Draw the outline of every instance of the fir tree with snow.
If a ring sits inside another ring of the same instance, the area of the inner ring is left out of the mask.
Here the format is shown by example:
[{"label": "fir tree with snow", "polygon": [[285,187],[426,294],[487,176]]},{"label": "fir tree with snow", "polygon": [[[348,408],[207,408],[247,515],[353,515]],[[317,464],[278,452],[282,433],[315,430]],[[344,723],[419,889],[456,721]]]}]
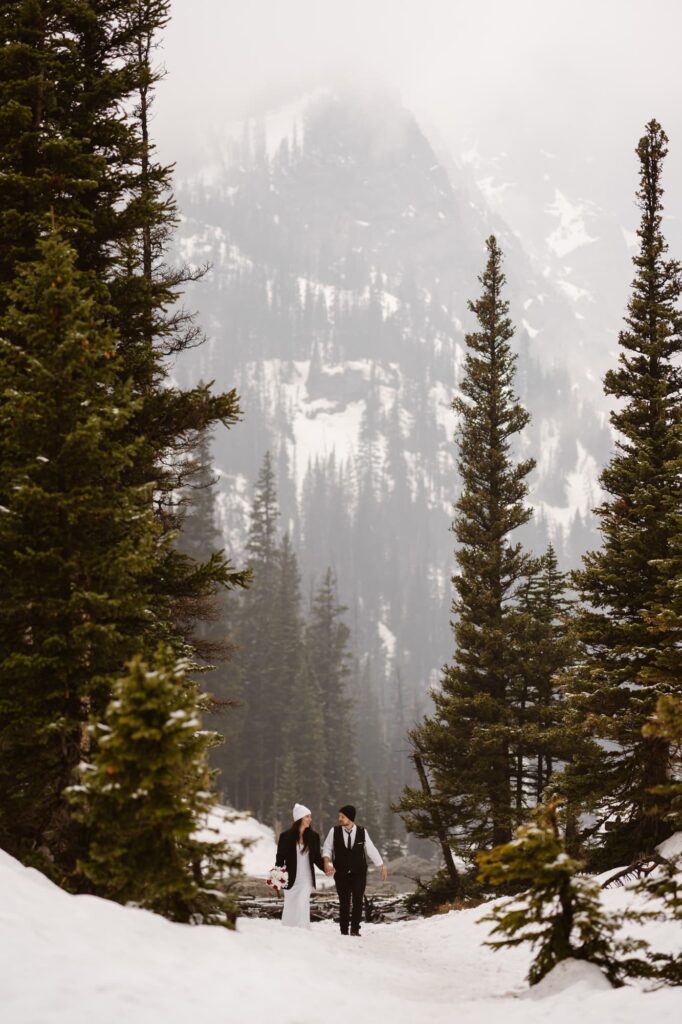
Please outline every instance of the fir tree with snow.
[{"label": "fir tree with snow", "polygon": [[531,885],[525,892],[497,903],[489,915],[482,919],[493,923],[492,935],[502,935],[500,939],[490,939],[487,944],[496,950],[528,943],[536,953],[527,977],[531,985],[537,984],[560,962],[567,959],[584,960],[597,965],[613,984],[620,984],[626,964],[622,956],[634,947],[619,945],[616,939],[617,920],[608,916],[601,906],[598,883],[579,874],[583,865],[568,855],[559,831],[556,801],[536,809],[534,822],[519,827],[514,840],[478,856],[481,882],[497,886]]},{"label": "fir tree with snow", "polygon": [[133,658],[125,675],[116,681],[103,717],[90,726],[93,747],[90,759],[80,765],[80,783],[69,790],[75,815],[85,828],[89,845],[78,866],[98,895],[151,910],[177,921],[234,926],[234,908],[230,891],[230,876],[240,868],[241,857],[223,842],[205,833],[206,819],[216,800],[207,759],[208,748],[220,738],[201,728],[201,713],[206,706],[188,675],[189,663],[177,657],[170,647],[159,647],[152,659]]}]

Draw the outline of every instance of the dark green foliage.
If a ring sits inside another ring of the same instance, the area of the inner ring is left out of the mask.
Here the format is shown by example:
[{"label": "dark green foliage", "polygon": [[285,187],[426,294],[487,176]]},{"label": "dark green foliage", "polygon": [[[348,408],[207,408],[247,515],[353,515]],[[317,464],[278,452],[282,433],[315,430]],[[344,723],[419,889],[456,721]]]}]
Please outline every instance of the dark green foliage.
[{"label": "dark green foliage", "polygon": [[149,575],[161,545],[148,489],[130,486],[126,478],[139,449],[127,430],[140,402],[122,380],[117,335],[102,323],[100,311],[74,264],[74,251],[55,233],[39,245],[39,260],[24,267],[9,294],[10,305],[0,324],[0,710],[0,790],[2,794],[0,844],[15,855],[34,859],[39,852],[67,870],[73,864],[74,830],[62,795],[88,745],[84,730],[89,715],[101,713],[108,698],[110,678],[160,625],[149,612]]},{"label": "dark green foliage", "polygon": [[207,760],[207,749],[218,737],[201,728],[200,712],[202,704],[195,685],[187,678],[189,662],[178,661],[171,648],[160,647],[149,664],[137,657],[129,663],[127,675],[117,680],[104,716],[90,727],[93,744],[91,762],[82,764],[80,784],[69,790],[77,818],[83,823],[89,840],[87,851],[78,866],[99,894],[122,903],[138,905],[177,921],[234,926],[234,909],[229,890],[229,876],[240,868],[240,856],[209,835],[199,835],[215,800]]},{"label": "dark green foliage", "polygon": [[285,709],[285,702],[279,688],[279,668],[275,655],[275,623],[278,613],[278,547],[277,522],[279,514],[271,456],[267,453],[256,484],[247,549],[253,581],[235,613],[235,637],[239,650],[235,665],[243,683],[244,711],[241,724],[239,778],[226,781],[234,793],[237,806],[250,808],[261,821],[270,819],[274,791],[276,757],[280,747],[281,715]]},{"label": "dark green foliage", "polygon": [[617,433],[616,450],[600,479],[608,497],[597,510],[603,542],[601,549],[585,556],[582,570],[575,574],[575,585],[585,603],[577,619],[578,659],[567,680],[571,711],[602,747],[590,770],[581,765],[566,774],[567,793],[592,808],[609,826],[599,861],[606,866],[632,861],[669,835],[670,826],[656,809],[654,791],[667,780],[670,767],[670,743],[659,736],[644,735],[642,729],[661,694],[680,692],[679,601],[679,544],[682,442],[682,371],[680,364],[682,321],[678,306],[682,286],[679,262],[667,258],[667,245],[662,233],[662,164],[667,151],[667,138],[657,121],[650,121],[637,149],[640,165],[640,186],[637,196],[641,214],[638,252],[634,259],[636,274],[623,330],[620,335],[619,367],[606,373],[605,391],[619,402],[610,419]]},{"label": "dark green foliage", "polygon": [[140,158],[141,143],[133,119],[120,116],[122,106],[133,99],[138,85],[131,53],[138,5],[126,0],[89,0],[75,5],[56,1],[11,0],[0,4],[0,33],[3,43],[0,65],[0,226],[4,243],[0,260],[0,309],[6,309],[8,288],[19,263],[38,258],[38,242],[51,214],[55,216],[78,253],[79,266],[101,280],[112,271],[122,244],[141,223],[134,215],[135,164]]},{"label": "dark green foliage", "polygon": [[518,719],[518,683],[522,673],[523,638],[529,616],[518,601],[525,579],[537,569],[534,561],[510,535],[528,521],[532,513],[526,502],[528,476],[534,460],[515,461],[511,444],[530,418],[516,398],[513,385],[516,359],[508,345],[514,331],[501,293],[505,280],[501,269],[502,255],[494,237],[487,241],[488,261],[481,279],[482,297],[469,305],[479,320],[480,331],[467,335],[468,350],[460,395],[452,403],[458,414],[459,473],[463,484],[453,527],[459,545],[455,554],[459,572],[452,578],[456,593],[452,608],[456,648],[453,664],[444,669],[441,690],[434,694],[435,711],[411,735],[414,752],[419,755],[429,783],[429,790],[406,787],[399,807],[409,830],[422,837],[451,841],[463,853],[510,840],[513,820],[512,750]]},{"label": "dark green foliage", "polygon": [[277,697],[281,729],[276,748],[274,817],[285,823],[290,820],[293,803],[302,801],[312,810],[314,824],[320,826],[325,808],[327,780],[318,765],[324,746],[324,712],[319,686],[311,671],[304,643],[304,624],[301,612],[300,579],[297,560],[286,534],[278,551],[278,573],[276,594],[276,611],[273,630],[274,655],[277,668]]},{"label": "dark green foliage", "polygon": [[551,544],[527,578],[519,593],[518,606],[521,613],[517,638],[519,672],[512,691],[512,702],[515,707],[518,724],[513,739],[513,774],[515,811],[520,818],[525,808],[542,802],[544,793],[558,765],[573,757],[580,741],[567,725],[561,692],[557,685],[556,676],[572,659],[575,647],[568,631],[571,603],[566,596],[566,576],[559,571],[555,551]]},{"label": "dark green foliage", "polygon": [[[240,417],[236,392],[215,395],[204,385],[183,391],[168,382],[167,356],[200,343],[202,334],[178,303],[181,286],[197,274],[165,266],[165,254],[177,216],[170,190],[171,168],[158,163],[148,128],[154,87],[161,75],[152,67],[158,36],[169,20],[170,0],[86,0],[74,4],[51,0],[40,3],[16,0],[0,4],[3,46],[0,61],[0,226],[4,242],[0,259],[0,314],[5,307],[18,262],[37,258],[39,239],[53,216],[76,251],[78,267],[89,274],[107,324],[119,331],[119,372],[139,400],[128,426],[129,439],[136,441],[135,454],[127,469],[127,481],[139,487],[154,486],[160,528],[168,535],[180,526],[174,496],[182,482],[177,472],[202,431],[219,422],[229,427]],[[168,544],[158,548],[150,599],[155,615],[167,618],[167,635],[191,625],[193,609],[209,592],[241,582],[219,554],[200,566]]]},{"label": "dark green foliage", "polygon": [[[108,699],[109,680],[134,652],[149,653],[164,636],[179,650],[189,650],[195,619],[216,591],[244,583],[219,550],[198,562],[169,542],[179,524],[176,498],[188,456],[205,430],[218,421],[228,426],[240,417],[235,392],[215,396],[203,384],[187,392],[168,384],[167,357],[202,340],[190,316],[178,306],[179,288],[192,274],[164,268],[165,250],[177,217],[169,188],[171,168],[158,164],[148,130],[153,88],[159,77],[152,65],[159,34],[168,21],[169,0],[84,0],[78,3],[18,1],[0,4],[0,225],[4,241],[0,257],[0,313],[5,344],[1,367],[3,395],[0,484],[5,509],[0,563],[8,614],[0,627],[0,657],[3,663],[1,773],[8,795],[1,828],[5,847],[31,858],[36,850],[68,872],[80,842],[62,796],[80,756],[88,756],[84,724]],[[59,256],[41,245],[48,224],[56,222],[73,251]],[[34,295],[27,300],[30,277],[22,263],[35,263]]]},{"label": "dark green foliage", "polygon": [[651,791],[655,799],[654,812],[670,824],[673,829],[682,831],[682,697],[666,694],[659,697],[655,711],[651,718],[643,727],[644,737],[662,740],[670,745],[671,770],[667,779]]},{"label": "dark green foliage", "polygon": [[[223,696],[229,674],[225,662],[233,651],[228,636],[228,591],[248,584],[249,572],[236,570],[226,558],[222,544],[222,536],[216,525],[215,477],[211,457],[211,434],[203,430],[198,436],[196,448],[181,470],[185,484],[181,504],[181,529],[176,542],[181,564],[186,564],[186,570],[192,579],[192,593],[173,603],[174,619],[184,637],[189,639],[204,671],[211,670],[207,687]],[[216,586],[217,575],[221,576],[222,586]]]},{"label": "dark green foliage", "polygon": [[[671,744],[673,769],[667,782],[656,787],[651,795],[655,797],[654,811],[679,832],[682,828],[682,700],[668,694],[659,698],[655,713],[644,727],[644,734],[650,737],[663,739]],[[648,901],[644,911],[638,911],[634,906],[628,915],[631,920],[639,921],[653,918],[667,921],[676,920],[682,924],[682,853],[664,855],[658,852],[656,856],[656,866],[636,884],[635,891],[645,896]],[[682,985],[682,953],[672,954],[665,951],[648,953],[648,975],[667,984]]]},{"label": "dark green foliage", "polygon": [[613,984],[619,984],[627,967],[624,955],[636,946],[619,944],[614,940],[619,921],[606,915],[600,903],[599,888],[596,882],[578,874],[582,865],[567,854],[558,827],[555,804],[537,808],[534,823],[519,827],[514,840],[478,856],[481,881],[496,886],[530,883],[530,888],[522,894],[499,902],[483,921],[493,921],[492,934],[504,937],[486,942],[495,950],[527,943],[537,952],[529,970],[528,981],[535,985],[560,962],[570,958],[597,964]]}]

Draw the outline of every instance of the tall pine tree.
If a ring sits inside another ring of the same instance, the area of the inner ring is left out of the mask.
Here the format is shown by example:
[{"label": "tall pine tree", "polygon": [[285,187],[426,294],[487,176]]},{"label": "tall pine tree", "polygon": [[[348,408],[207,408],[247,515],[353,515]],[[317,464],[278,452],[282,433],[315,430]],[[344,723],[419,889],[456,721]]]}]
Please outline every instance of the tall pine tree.
[{"label": "tall pine tree", "polygon": [[236,788],[239,805],[250,809],[262,820],[269,820],[273,808],[275,767],[279,751],[281,701],[278,686],[279,667],[276,658],[275,625],[278,615],[277,609],[279,556],[277,523],[279,516],[275,478],[271,455],[267,451],[255,486],[247,548],[249,566],[253,574],[253,581],[235,613],[235,636],[239,648],[235,666],[241,677],[244,706],[242,718],[240,778],[231,780],[232,787]]},{"label": "tall pine tree", "polygon": [[602,548],[585,556],[582,570],[575,574],[575,584],[584,602],[576,623],[579,658],[568,679],[571,708],[602,749],[592,771],[569,771],[566,784],[570,792],[597,811],[598,820],[607,823],[602,860],[607,864],[633,860],[637,854],[649,851],[669,833],[670,826],[657,811],[652,791],[666,783],[670,769],[670,744],[663,736],[642,734],[643,726],[653,712],[660,695],[681,691],[682,657],[679,646],[662,639],[657,627],[675,626],[669,614],[679,601],[679,575],[670,570],[678,535],[681,503],[682,405],[682,318],[678,306],[682,285],[679,262],[667,258],[667,244],[662,232],[662,168],[668,140],[660,125],[652,119],[636,150],[640,164],[638,252],[633,261],[636,272],[623,331],[619,335],[619,366],[605,374],[604,390],[618,402],[610,420],[617,434],[616,450],[600,479],[608,497],[596,510],[603,542]]},{"label": "tall pine tree", "polygon": [[306,642],[311,673],[321,695],[324,718],[324,744],[321,761],[326,787],[325,821],[332,821],[339,806],[352,800],[357,783],[357,769],[355,739],[349,688],[350,669],[348,647],[350,632],[342,618],[346,608],[338,603],[335,574],[328,567],[314,596],[306,633]]},{"label": "tall pine tree", "polygon": [[317,682],[311,673],[304,644],[304,624],[301,611],[300,576],[296,557],[287,534],[282,540],[278,554],[278,571],[275,614],[273,628],[274,653],[277,670],[276,691],[272,699],[276,702],[280,732],[277,738],[277,757],[275,763],[275,792],[274,809],[276,821],[289,822],[293,803],[303,802],[310,808],[318,825],[322,817],[326,787],[325,773],[311,770],[311,752],[320,757],[324,742],[322,700]]},{"label": "tall pine tree", "polygon": [[517,461],[512,454],[512,443],[529,421],[529,413],[519,404],[514,391],[515,358],[509,343],[514,333],[502,291],[505,281],[502,269],[502,254],[494,237],[487,240],[488,261],[481,279],[482,297],[468,305],[479,321],[480,329],[468,335],[464,377],[453,405],[458,414],[459,473],[463,482],[453,527],[457,540],[453,631],[456,646],[453,664],[444,669],[441,690],[434,694],[435,711],[411,734],[413,749],[424,774],[421,789],[406,787],[399,807],[409,830],[423,837],[451,841],[463,854],[510,841],[514,819],[512,783],[512,748],[518,716],[515,686],[520,670],[519,636],[525,619],[517,598],[527,576],[534,571],[534,561],[512,537],[513,531],[525,524],[533,513],[526,503],[527,477],[534,465],[533,459]]}]

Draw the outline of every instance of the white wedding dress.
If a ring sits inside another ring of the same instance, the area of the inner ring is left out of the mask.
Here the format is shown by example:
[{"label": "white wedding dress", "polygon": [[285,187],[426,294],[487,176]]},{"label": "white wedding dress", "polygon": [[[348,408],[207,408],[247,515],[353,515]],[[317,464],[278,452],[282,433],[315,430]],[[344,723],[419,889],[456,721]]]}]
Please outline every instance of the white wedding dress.
[{"label": "white wedding dress", "polygon": [[310,929],[310,897],[312,890],[311,870],[308,850],[302,851],[299,843],[297,843],[297,864],[296,877],[293,888],[284,890],[284,904],[282,916],[282,924],[286,926]]}]

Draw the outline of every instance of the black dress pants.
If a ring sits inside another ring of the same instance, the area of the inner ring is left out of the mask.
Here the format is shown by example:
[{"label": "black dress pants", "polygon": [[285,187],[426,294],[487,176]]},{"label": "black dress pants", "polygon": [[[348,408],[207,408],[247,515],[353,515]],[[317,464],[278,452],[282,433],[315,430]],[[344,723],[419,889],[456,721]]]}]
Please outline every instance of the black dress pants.
[{"label": "black dress pants", "polygon": [[366,886],[367,876],[366,871],[358,873],[347,872],[343,873],[337,871],[334,877],[339,898],[340,910],[340,916],[339,921],[341,933],[347,935],[350,921],[351,933],[359,933],[363,906],[363,899]]}]

